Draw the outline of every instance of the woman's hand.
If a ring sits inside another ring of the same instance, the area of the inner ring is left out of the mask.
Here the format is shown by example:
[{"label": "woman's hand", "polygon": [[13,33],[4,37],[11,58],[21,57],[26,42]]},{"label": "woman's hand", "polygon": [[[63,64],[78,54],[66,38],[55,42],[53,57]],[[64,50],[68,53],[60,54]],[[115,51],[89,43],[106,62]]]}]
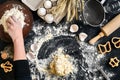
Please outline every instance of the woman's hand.
[{"label": "woman's hand", "polygon": [[26,60],[26,55],[24,46],[24,42],[23,37],[22,28],[20,23],[14,16],[10,16],[12,17],[9,17],[7,21],[8,33],[12,39],[14,46],[14,61],[19,60]]},{"label": "woman's hand", "polygon": [[8,33],[12,39],[13,42],[18,39],[19,41],[19,39],[23,39],[23,36],[21,24],[14,16],[12,16],[8,18],[6,24],[7,22],[8,32]]}]

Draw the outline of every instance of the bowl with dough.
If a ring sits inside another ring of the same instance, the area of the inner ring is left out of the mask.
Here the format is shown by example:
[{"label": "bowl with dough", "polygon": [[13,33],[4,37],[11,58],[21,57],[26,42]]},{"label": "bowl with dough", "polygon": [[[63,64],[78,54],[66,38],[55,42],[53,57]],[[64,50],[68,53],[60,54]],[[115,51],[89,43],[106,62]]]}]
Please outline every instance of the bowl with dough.
[{"label": "bowl with dough", "polygon": [[2,4],[1,5],[0,13],[1,11],[0,16],[0,39],[6,41],[7,42],[11,42],[11,39],[7,32],[6,19],[7,21],[8,17],[13,16],[15,16],[18,21],[20,21],[20,22],[22,25],[23,30],[23,34],[24,38],[27,36],[30,31],[32,27],[33,20],[33,16],[31,12],[28,7],[18,1],[8,1],[6,2],[5,2]]}]

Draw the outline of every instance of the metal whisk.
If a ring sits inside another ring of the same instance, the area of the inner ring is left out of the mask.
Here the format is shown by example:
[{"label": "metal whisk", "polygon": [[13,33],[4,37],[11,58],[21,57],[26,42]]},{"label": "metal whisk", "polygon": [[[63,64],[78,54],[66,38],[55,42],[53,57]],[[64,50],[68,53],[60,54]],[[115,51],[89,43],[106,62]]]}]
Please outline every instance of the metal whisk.
[{"label": "metal whisk", "polygon": [[120,13],[120,1],[118,0],[117,1],[113,1],[108,3],[107,4],[105,7],[107,12],[110,13],[111,13],[115,14]]}]

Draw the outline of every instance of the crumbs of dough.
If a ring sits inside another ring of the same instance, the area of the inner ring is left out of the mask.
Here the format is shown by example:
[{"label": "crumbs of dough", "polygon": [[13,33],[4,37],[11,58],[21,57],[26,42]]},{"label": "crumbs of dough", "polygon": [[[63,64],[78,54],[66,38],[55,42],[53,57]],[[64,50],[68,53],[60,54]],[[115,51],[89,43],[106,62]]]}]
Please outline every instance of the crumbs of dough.
[{"label": "crumbs of dough", "polygon": [[61,48],[59,48],[58,52],[59,50],[59,53],[54,55],[53,58],[52,62],[50,64],[50,72],[53,74],[60,76],[64,76],[68,75],[73,72],[74,66],[73,68],[73,64],[69,61],[70,56],[68,54],[64,54],[64,51],[63,53]]},{"label": "crumbs of dough", "polygon": [[43,80],[57,80],[61,77],[64,76],[62,77],[69,78],[67,77],[72,76],[73,79],[77,78],[76,77],[76,75],[78,71],[78,67],[77,60],[75,59],[71,56],[67,54],[65,54],[62,47],[59,48],[54,52],[51,54],[50,55],[47,59],[39,59],[37,62],[37,66],[36,66],[40,73],[42,79],[42,76],[46,76],[44,77],[45,79]]}]

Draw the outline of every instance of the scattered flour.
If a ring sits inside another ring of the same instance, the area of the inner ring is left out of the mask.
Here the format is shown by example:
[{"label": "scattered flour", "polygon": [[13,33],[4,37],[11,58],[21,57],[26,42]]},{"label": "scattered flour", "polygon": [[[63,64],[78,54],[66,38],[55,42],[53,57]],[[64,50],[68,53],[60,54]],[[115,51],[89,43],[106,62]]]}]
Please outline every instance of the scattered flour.
[{"label": "scattered flour", "polygon": [[[51,75],[50,72],[48,68],[50,64],[53,59],[53,56],[58,55],[60,55],[61,54],[62,56],[62,52],[59,50],[63,48],[58,48],[58,50],[54,52],[46,59],[41,59],[38,61],[39,60],[35,61],[38,62],[37,66],[36,66],[39,71],[41,75],[41,77],[42,79],[45,75],[45,79],[43,80],[55,80],[53,79],[58,80],[60,77],[61,76]],[[76,65],[75,67],[76,64],[77,66],[76,61],[73,57],[69,57],[69,61],[72,65],[72,66],[69,66],[72,67],[73,66],[73,69],[74,70],[72,70],[70,75],[73,76],[71,78],[74,76],[75,79],[75,73],[76,75],[78,70]],[[68,75],[64,76],[65,78],[70,76]],[[65,64],[68,65],[70,64]],[[62,60],[61,59],[61,61],[62,61]],[[62,67],[61,68],[62,70]],[[43,75],[44,75],[44,76],[43,77]],[[69,67],[68,67],[68,68],[69,68]]]},{"label": "scattered flour", "polygon": [[[36,59],[35,57],[34,61],[29,61],[30,63],[31,75],[33,79],[34,80],[40,80],[44,78],[44,80],[69,80],[68,78],[69,76],[64,77],[62,78],[58,76],[50,76],[47,70],[46,64],[47,65],[48,65],[52,59],[52,56],[58,51],[53,52],[48,58],[44,59],[39,59],[38,61],[37,56],[39,52],[39,50],[44,42],[48,41],[54,38],[54,37],[62,35],[75,37],[75,35],[73,34],[69,34],[68,31],[68,27],[66,24],[65,26],[61,25],[54,27],[56,26],[50,26],[52,25],[46,26],[42,26],[45,24],[40,24],[38,21],[36,24],[35,22],[33,29],[31,30],[35,33],[34,34],[33,40],[29,41],[27,45],[26,45],[28,49],[27,50],[28,52],[32,52],[30,50],[30,46],[33,44],[38,44],[38,49],[35,49],[37,50],[32,53],[35,54]],[[103,75],[98,73],[98,68],[97,70],[96,65],[100,65],[98,64],[100,60],[101,59],[105,57],[104,55],[101,55],[97,53],[97,49],[95,47],[88,44],[87,43],[78,41],[78,42],[80,46],[81,53],[79,53],[83,56],[82,60],[82,64],[80,64],[81,68],[83,72],[80,72],[82,73],[78,75],[85,76],[84,79],[85,80],[102,80],[104,79]],[[71,74],[72,78],[71,80],[77,80],[75,75],[77,71],[77,67],[76,66],[77,66],[79,65],[75,63],[78,61],[79,61],[79,60],[72,58],[71,57],[71,62],[74,63],[75,67],[76,68],[74,72],[74,74]],[[112,77],[114,74],[107,71],[105,71],[105,72],[108,77]],[[84,72],[85,74],[85,75],[83,74]],[[103,69],[102,67],[101,69]]]},{"label": "scattered flour", "polygon": [[104,74],[100,73],[102,74],[98,76],[96,72],[98,71],[97,67],[98,67],[103,70],[105,73],[108,78],[109,76],[109,78],[115,75],[114,73],[106,71],[106,70],[104,71],[103,69],[103,68],[100,64],[100,60],[105,58],[105,55],[97,53],[97,50],[95,46],[89,45],[90,44],[83,42],[79,42],[78,40],[78,42],[80,45],[80,49],[82,50],[82,54],[85,59],[85,63],[89,64],[88,65],[88,68],[86,68],[87,71],[90,75],[92,73],[94,76],[89,75],[89,78],[91,77],[91,79],[87,79],[88,80],[103,80],[105,78]]}]

